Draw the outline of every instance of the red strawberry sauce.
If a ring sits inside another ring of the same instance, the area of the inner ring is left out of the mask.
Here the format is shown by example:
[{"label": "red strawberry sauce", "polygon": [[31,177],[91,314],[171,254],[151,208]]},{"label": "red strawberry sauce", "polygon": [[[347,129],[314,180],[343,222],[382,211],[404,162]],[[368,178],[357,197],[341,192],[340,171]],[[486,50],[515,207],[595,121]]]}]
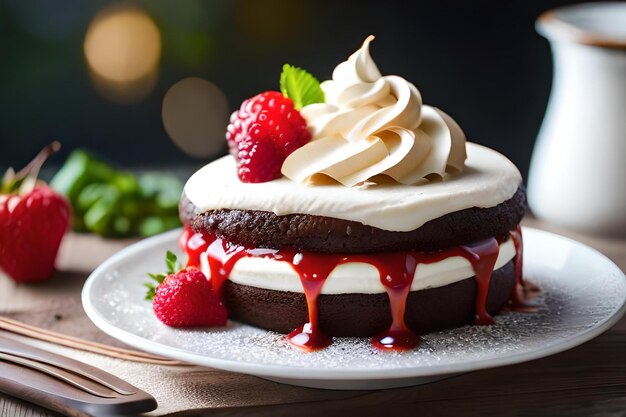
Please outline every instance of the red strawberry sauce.
[{"label": "red strawberry sauce", "polygon": [[[474,270],[477,287],[474,325],[494,325],[494,320],[487,311],[486,304],[492,274],[499,252],[499,245],[504,239],[493,238],[467,245],[454,247],[435,252],[421,252],[409,251],[369,254],[323,254],[291,250],[251,249],[236,245],[210,235],[195,233],[186,227],[180,242],[188,256],[188,266],[200,267],[200,256],[206,251],[214,290],[221,298],[224,284],[237,261],[243,257],[263,257],[289,263],[300,278],[307,302],[309,321],[301,325],[287,336],[291,343],[300,348],[311,351],[327,347],[331,342],[331,338],[323,333],[319,326],[317,300],[323,285],[334,268],[341,264],[353,262],[369,263],[379,271],[380,280],[389,296],[392,322],[388,330],[372,338],[372,345],[383,350],[408,350],[420,345],[420,336],[411,331],[405,323],[404,316],[406,304],[415,272],[419,265],[438,262],[450,257],[459,256],[468,260]],[[509,302],[511,310],[528,311],[523,294],[526,284],[522,277],[522,237],[520,226],[509,234],[516,248],[515,262],[516,270],[515,284]]]}]

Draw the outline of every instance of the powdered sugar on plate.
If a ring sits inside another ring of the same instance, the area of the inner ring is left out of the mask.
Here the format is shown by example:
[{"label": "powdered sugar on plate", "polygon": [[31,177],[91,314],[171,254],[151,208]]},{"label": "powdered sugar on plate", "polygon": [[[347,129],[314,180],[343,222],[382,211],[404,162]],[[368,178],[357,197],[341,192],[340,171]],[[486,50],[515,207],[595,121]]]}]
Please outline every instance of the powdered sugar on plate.
[{"label": "powdered sugar on plate", "polygon": [[202,365],[294,382],[309,378],[317,381],[332,380],[385,380],[447,374],[530,360],[567,349],[590,339],[610,327],[623,314],[626,295],[626,280],[620,269],[599,253],[579,243],[552,234],[525,228],[525,278],[541,287],[541,294],[534,300],[539,307],[536,313],[505,312],[497,316],[494,326],[468,326],[424,335],[420,347],[410,352],[382,352],[372,346],[368,338],[335,338],[331,347],[315,352],[303,352],[289,344],[283,335],[230,321],[226,328],[177,329],[164,326],[154,316],[150,302],[144,300],[146,272],[160,270],[164,251],[175,248],[179,231],[171,232],[141,242],[126,249],[107,261],[92,274],[83,291],[83,303],[89,316],[101,329],[125,342],[150,352]]}]

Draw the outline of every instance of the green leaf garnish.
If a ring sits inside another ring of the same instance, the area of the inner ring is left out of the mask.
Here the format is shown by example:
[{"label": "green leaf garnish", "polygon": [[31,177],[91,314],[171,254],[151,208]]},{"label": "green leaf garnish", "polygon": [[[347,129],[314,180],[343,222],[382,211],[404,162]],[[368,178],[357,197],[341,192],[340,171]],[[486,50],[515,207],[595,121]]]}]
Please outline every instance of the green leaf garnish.
[{"label": "green leaf garnish", "polygon": [[285,63],[280,76],[280,87],[282,94],[293,100],[295,108],[298,110],[307,105],[315,103],[321,103],[325,101],[324,93],[320,86],[319,81],[311,74],[305,70]]},{"label": "green leaf garnish", "polygon": [[177,261],[177,259],[176,255],[172,252],[168,250],[166,254],[166,259],[167,271],[169,274],[173,274],[178,272],[182,269],[182,265],[181,263]]},{"label": "green leaf garnish", "polygon": [[145,298],[147,300],[153,300],[156,293],[156,289],[158,285],[162,283],[168,275],[177,273],[183,269],[182,265],[177,259],[176,255],[172,251],[167,251],[166,256],[166,260],[167,274],[162,273],[156,274],[149,273],[147,274],[152,280],[156,282],[156,285],[151,282],[144,283],[143,285],[148,289]]}]

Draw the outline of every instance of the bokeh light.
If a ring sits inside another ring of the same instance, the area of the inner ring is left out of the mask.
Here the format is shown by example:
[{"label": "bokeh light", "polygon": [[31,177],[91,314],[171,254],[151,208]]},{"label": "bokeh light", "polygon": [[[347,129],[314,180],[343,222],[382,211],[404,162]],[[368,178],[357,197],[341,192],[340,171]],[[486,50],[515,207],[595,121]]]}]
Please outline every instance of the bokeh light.
[{"label": "bokeh light", "polygon": [[96,88],[107,98],[117,102],[127,103],[139,101],[149,94],[156,83],[162,46],[160,33],[158,28],[150,16],[142,9],[132,5],[120,4],[105,9],[98,13],[91,23],[85,36],[84,47],[85,56]]},{"label": "bokeh light", "polygon": [[178,147],[190,156],[199,157],[205,157],[214,156],[225,149],[225,136],[229,113],[229,108],[227,100],[223,92],[211,82],[197,77],[189,77],[178,82],[169,89],[164,98],[162,108],[162,118],[165,129],[172,140]]}]

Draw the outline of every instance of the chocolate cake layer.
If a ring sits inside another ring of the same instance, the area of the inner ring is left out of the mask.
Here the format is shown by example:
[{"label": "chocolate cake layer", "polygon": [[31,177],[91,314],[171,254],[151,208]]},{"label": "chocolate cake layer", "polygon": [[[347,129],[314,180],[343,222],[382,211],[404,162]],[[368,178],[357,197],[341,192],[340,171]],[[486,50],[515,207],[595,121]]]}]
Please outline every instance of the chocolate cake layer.
[{"label": "chocolate cake layer", "polygon": [[366,253],[407,250],[424,251],[431,251],[470,243],[496,236],[504,236],[519,224],[525,212],[526,206],[526,196],[524,188],[520,187],[512,198],[496,206],[488,208],[470,208],[454,212],[432,220],[417,229],[406,232],[393,232],[362,224],[358,222],[306,214],[294,214],[279,216],[271,212],[247,210],[214,210],[195,215],[196,210],[192,203],[183,195],[180,205],[180,211],[182,222],[191,224],[193,230],[214,233],[219,237],[233,243],[248,247],[277,249],[288,248],[325,253]]},{"label": "chocolate cake layer", "polygon": [[[271,290],[237,284],[227,280],[224,288],[225,299],[230,318],[262,328],[287,334],[308,320],[307,306],[304,294],[300,293]],[[444,286],[411,292],[408,297],[405,316],[406,323],[414,331],[420,334],[443,329],[456,327],[473,322],[475,311],[476,281],[473,277]],[[320,326],[328,335],[362,337],[375,335],[387,329],[391,323],[391,317],[388,297],[386,293],[377,294],[356,294],[320,295],[318,299]],[[515,282],[515,269],[513,260],[493,273],[487,302],[487,311],[493,315],[497,314],[510,297]]]}]

